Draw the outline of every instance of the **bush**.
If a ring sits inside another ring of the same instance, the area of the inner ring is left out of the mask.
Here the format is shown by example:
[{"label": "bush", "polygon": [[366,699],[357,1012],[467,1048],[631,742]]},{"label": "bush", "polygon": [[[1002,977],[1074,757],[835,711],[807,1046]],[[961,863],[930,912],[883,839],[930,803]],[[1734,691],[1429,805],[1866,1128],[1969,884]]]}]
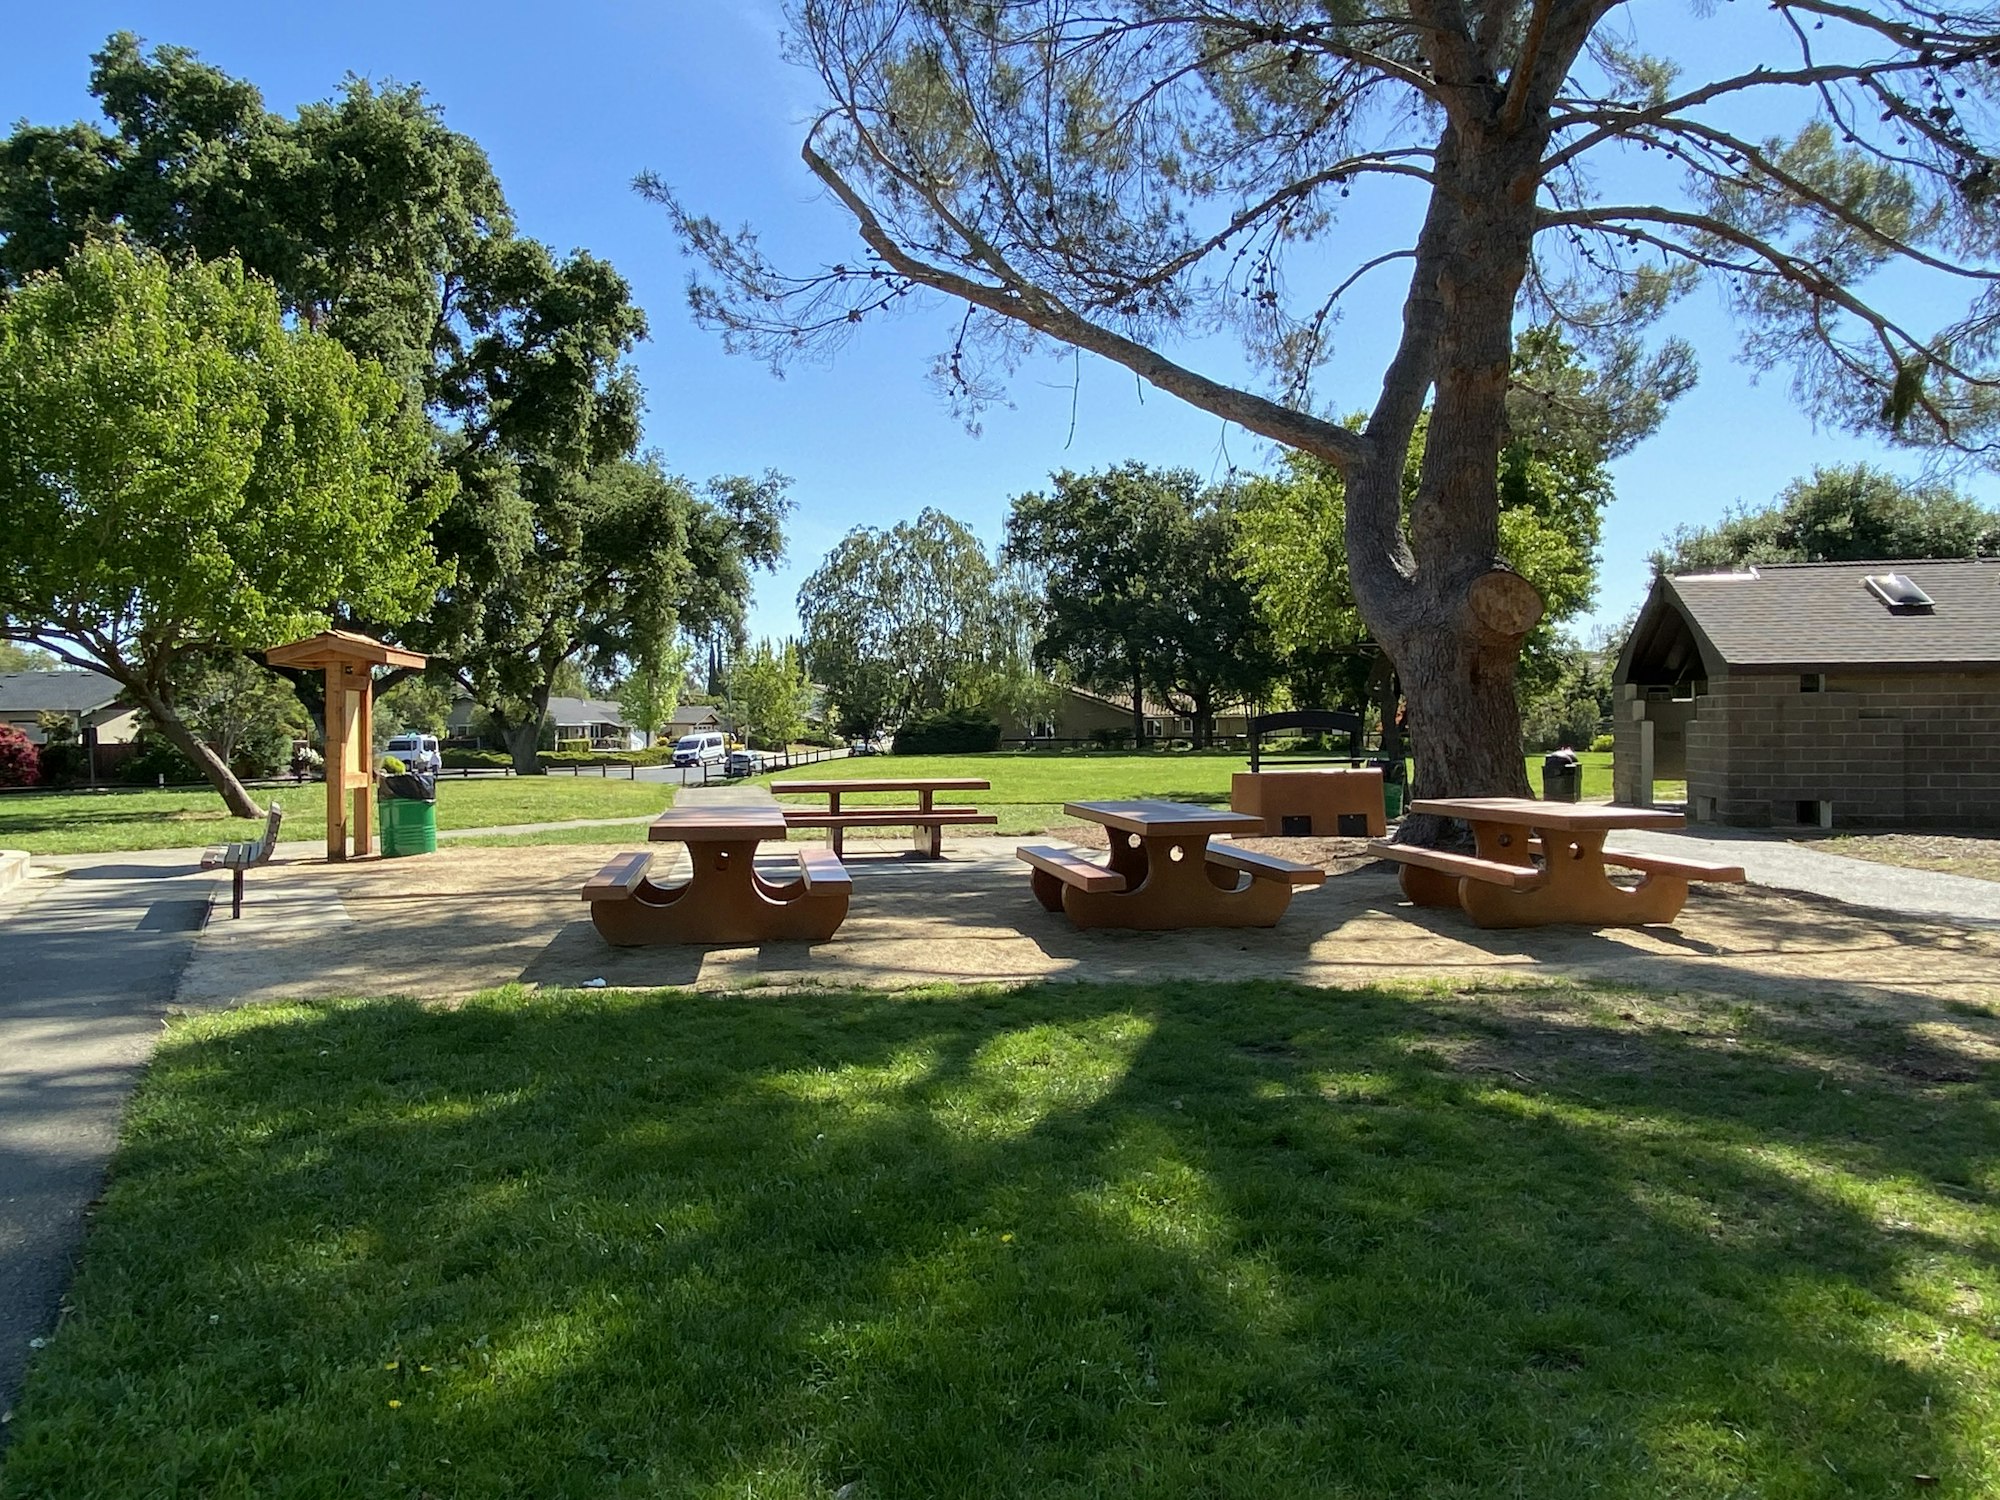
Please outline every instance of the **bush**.
[{"label": "bush", "polygon": [[117,779],[128,784],[154,785],[163,778],[166,785],[203,784],[207,778],[199,767],[155,731],[142,729],[136,740],[137,752],[117,770]]},{"label": "bush", "polygon": [[40,777],[40,754],[36,745],[21,731],[8,726],[0,726],[0,787],[31,787],[38,784]]},{"label": "bush", "polygon": [[961,709],[914,717],[897,729],[891,753],[902,755],[989,752],[999,748],[1001,725],[979,711]]},{"label": "bush", "polygon": [[1092,731],[1091,740],[1097,748],[1109,750],[1124,750],[1130,746],[1134,733],[1128,728],[1100,728]]},{"label": "bush", "polygon": [[592,749],[592,744],[590,740],[582,738],[558,739],[555,744],[555,751],[562,754],[589,753]]},{"label": "bush", "polygon": [[445,749],[440,752],[442,767],[449,769],[507,769],[512,767],[512,757],[504,753],[461,749]]},{"label": "bush", "polygon": [[44,743],[39,752],[39,785],[52,788],[80,786],[89,779],[90,755],[88,747],[75,741]]},{"label": "bush", "polygon": [[1611,734],[1598,734],[1591,739],[1589,749],[1594,752],[1612,752],[1615,747],[1615,737]]}]

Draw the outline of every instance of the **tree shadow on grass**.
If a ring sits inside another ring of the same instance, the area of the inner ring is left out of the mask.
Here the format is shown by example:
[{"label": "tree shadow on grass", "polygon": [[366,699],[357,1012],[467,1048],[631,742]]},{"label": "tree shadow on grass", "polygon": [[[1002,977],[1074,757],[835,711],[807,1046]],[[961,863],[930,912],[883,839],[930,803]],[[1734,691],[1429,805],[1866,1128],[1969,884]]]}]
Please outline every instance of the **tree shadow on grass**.
[{"label": "tree shadow on grass", "polygon": [[1085,986],[758,1001],[702,996],[500,992],[446,1013],[396,1001],[269,1009],[209,1019],[171,1037],[139,1099],[67,1326],[35,1371],[6,1476],[19,1493],[526,1494],[989,1495],[1878,1494],[1930,1473],[1970,1494],[1994,1477],[1979,1437],[1995,1279],[1990,1082],[1923,1082],[1880,1066],[1884,1041],[1769,1013],[1754,1043],[1632,1021],[1583,990],[1500,1011],[1489,997],[1305,989],[1280,984]]}]

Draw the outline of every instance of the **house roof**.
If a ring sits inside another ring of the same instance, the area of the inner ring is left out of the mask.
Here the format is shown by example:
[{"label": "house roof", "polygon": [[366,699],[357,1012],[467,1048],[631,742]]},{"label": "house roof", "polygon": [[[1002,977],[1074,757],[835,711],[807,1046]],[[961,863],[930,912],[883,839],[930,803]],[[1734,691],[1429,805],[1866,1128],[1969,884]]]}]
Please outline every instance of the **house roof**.
[{"label": "house roof", "polygon": [[[1112,709],[1121,714],[1129,716],[1132,711],[1130,695],[1094,693],[1072,685],[1065,685],[1064,691],[1074,696]],[[1143,715],[1149,718],[1174,719],[1185,717],[1183,711],[1146,699],[1142,706]],[[1248,713],[1247,705],[1238,702],[1216,704],[1213,711],[1218,717]]]},{"label": "house roof", "polygon": [[100,673],[79,669],[19,672],[0,674],[0,712],[54,712],[91,713],[114,704],[122,690],[113,678]]},{"label": "house roof", "polygon": [[[1694,649],[1710,675],[1731,668],[1807,669],[1873,667],[1905,670],[1940,666],[2000,666],[2000,560],[1921,559],[1819,564],[1761,564],[1734,572],[1659,577],[1619,661],[1620,680]],[[1934,608],[1923,611],[1893,611],[1869,589],[1866,579],[1892,572],[1907,575],[1932,599]]]},{"label": "house roof", "polygon": [[548,704],[549,721],[558,725],[610,724],[622,728],[629,727],[618,702],[607,700],[580,699],[572,697],[552,696]]}]

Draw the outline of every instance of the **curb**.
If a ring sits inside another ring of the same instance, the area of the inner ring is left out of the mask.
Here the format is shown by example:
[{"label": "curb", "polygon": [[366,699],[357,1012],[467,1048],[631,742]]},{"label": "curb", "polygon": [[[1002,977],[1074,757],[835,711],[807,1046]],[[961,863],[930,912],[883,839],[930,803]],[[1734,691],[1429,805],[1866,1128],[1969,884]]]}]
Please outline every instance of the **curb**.
[{"label": "curb", "polygon": [[23,851],[0,849],[0,894],[28,876],[30,855]]}]

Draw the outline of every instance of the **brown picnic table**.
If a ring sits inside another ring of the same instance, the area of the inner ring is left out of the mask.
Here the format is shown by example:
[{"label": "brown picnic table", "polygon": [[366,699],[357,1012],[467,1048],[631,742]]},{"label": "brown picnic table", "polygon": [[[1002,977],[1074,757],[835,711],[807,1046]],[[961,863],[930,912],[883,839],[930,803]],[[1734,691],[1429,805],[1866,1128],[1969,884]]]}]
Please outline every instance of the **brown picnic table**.
[{"label": "brown picnic table", "polygon": [[[844,832],[851,827],[912,827],[915,853],[935,860],[942,857],[941,833],[944,825],[993,825],[998,817],[968,805],[937,805],[937,793],[988,790],[991,782],[981,778],[935,778],[881,777],[868,778],[773,781],[769,790],[781,794],[826,795],[827,807],[793,807],[782,810],[789,827],[819,827],[829,829],[829,846],[836,858],[844,853]],[[843,794],[900,793],[916,795],[916,804],[842,807]]]},{"label": "brown picnic table", "polygon": [[1326,877],[1323,869],[1210,841],[1215,835],[1260,835],[1263,818],[1199,805],[1142,799],[1064,804],[1067,815],[1106,826],[1110,834],[1109,862],[1101,864],[1076,851],[1053,846],[1020,846],[1016,855],[1032,867],[1032,889],[1045,910],[1065,912],[1077,927],[1151,930],[1274,925],[1288,907],[1295,887],[1320,885]]},{"label": "brown picnic table", "polygon": [[802,845],[790,852],[797,869],[774,881],[756,868],[757,846],[766,841],[784,841],[789,829],[782,809],[773,801],[741,801],[672,808],[653,821],[648,830],[649,841],[685,844],[691,864],[687,881],[663,887],[647,877],[651,852],[620,854],[583,887],[598,932],[615,945],[759,943],[765,941],[822,941],[831,937],[848,913],[851,877],[832,850]]},{"label": "brown picnic table", "polygon": [[[1670,923],[1684,907],[1690,881],[1742,882],[1741,867],[1605,847],[1608,836],[1625,829],[1678,829],[1686,824],[1679,812],[1615,805],[1583,805],[1514,798],[1447,798],[1413,800],[1408,811],[1462,820],[1472,829],[1475,855],[1381,842],[1370,843],[1370,853],[1398,862],[1402,892],[1416,905],[1459,907],[1481,927],[1498,928],[1570,923],[1598,926]],[[1639,871],[1643,877],[1635,888],[1611,881],[1607,865]]]}]

